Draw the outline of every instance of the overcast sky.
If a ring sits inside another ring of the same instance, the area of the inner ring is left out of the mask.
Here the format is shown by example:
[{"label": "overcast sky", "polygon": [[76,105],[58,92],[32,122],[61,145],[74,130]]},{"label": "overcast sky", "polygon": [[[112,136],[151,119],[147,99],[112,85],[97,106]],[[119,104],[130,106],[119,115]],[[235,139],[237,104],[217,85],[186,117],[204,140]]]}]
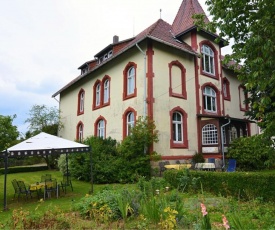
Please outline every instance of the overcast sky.
[{"label": "overcast sky", "polygon": [[[28,125],[24,122],[28,117],[29,110],[35,104],[58,107],[58,102],[50,97],[62,87],[81,73],[77,68],[87,61],[93,59],[94,55],[111,43],[114,35],[118,35],[120,41],[134,36],[155,22],[160,18],[160,8],[162,19],[171,25],[183,0],[55,0],[0,0],[0,108],[0,115],[18,115],[14,122],[20,132],[25,133],[28,129]],[[205,11],[204,0],[199,0]]]}]

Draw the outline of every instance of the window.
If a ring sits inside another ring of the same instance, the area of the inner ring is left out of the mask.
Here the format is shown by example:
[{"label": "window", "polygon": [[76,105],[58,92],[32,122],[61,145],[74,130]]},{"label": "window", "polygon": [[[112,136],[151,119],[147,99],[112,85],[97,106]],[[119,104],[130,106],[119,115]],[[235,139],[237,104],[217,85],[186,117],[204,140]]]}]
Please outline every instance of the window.
[{"label": "window", "polygon": [[134,67],[132,67],[128,70],[127,77],[127,95],[133,94],[134,93],[135,85],[135,71]]},{"label": "window", "polygon": [[244,136],[243,132],[243,128],[240,128],[240,137],[243,137]]},{"label": "window", "polygon": [[203,102],[204,110],[207,112],[216,113],[217,111],[217,110],[216,93],[214,89],[208,86],[206,86],[203,91]]},{"label": "window", "polygon": [[172,122],[173,124],[173,139],[174,143],[182,143],[183,139],[183,132],[182,125],[183,127],[182,120],[182,115],[180,113],[176,112],[174,113],[173,114],[173,118]]},{"label": "window", "polygon": [[96,121],[94,124],[94,135],[98,137],[100,137],[104,139],[106,138],[106,121],[104,117],[100,116]]},{"label": "window", "polygon": [[123,99],[125,100],[136,96],[137,92],[136,85],[136,69],[137,65],[135,63],[131,62],[129,62],[125,68],[123,72],[124,78]]},{"label": "window", "polygon": [[100,120],[98,123],[97,136],[103,138],[104,138],[105,134],[105,125],[103,120]]},{"label": "window", "polygon": [[231,126],[230,130],[229,131],[230,136],[229,134],[230,142],[231,142],[238,137],[237,134],[237,130],[235,126]]},{"label": "window", "polygon": [[83,140],[83,123],[80,121],[77,126],[77,130],[76,139],[80,142],[84,141]]},{"label": "window", "polygon": [[225,78],[223,80],[223,95],[225,100],[229,100],[231,99],[230,90],[230,85],[229,81]]},{"label": "window", "polygon": [[82,89],[81,89],[78,94],[78,107],[77,114],[80,115],[84,113],[84,103],[85,91]]},{"label": "window", "polygon": [[103,103],[105,104],[109,102],[109,81],[107,78],[104,82],[104,88]]},{"label": "window", "polygon": [[134,125],[135,125],[137,113],[136,112],[133,108],[129,107],[124,113],[122,117],[123,121],[123,138],[124,138],[130,135],[131,134],[131,130]]},{"label": "window", "polygon": [[101,89],[100,84],[97,84],[96,89],[96,106],[99,106],[100,104],[100,87]]},{"label": "window", "polygon": [[188,147],[187,130],[187,115],[184,110],[179,107],[177,107],[170,111],[171,126],[171,130],[170,147],[173,148],[186,148]]},{"label": "window", "polygon": [[129,112],[127,115],[127,129],[126,134],[128,137],[131,133],[131,130],[133,127],[135,123],[134,114],[133,112]]},{"label": "window", "polygon": [[183,98],[185,99],[187,98],[186,87],[186,82],[185,75],[186,71],[183,65],[178,61],[174,61],[170,63],[169,64],[169,85],[170,83],[169,91],[169,95],[175,97]]},{"label": "window", "polygon": [[246,90],[244,86],[239,86],[239,99],[240,109],[241,111],[245,111],[248,110],[248,106],[246,102],[247,98],[247,95]]},{"label": "window", "polygon": [[209,74],[215,75],[215,70],[214,57],[214,53],[212,49],[208,46],[207,45],[203,45],[201,49],[202,55],[202,67],[203,71]]},{"label": "window", "polygon": [[93,92],[93,109],[98,109],[104,106],[110,105],[110,77],[107,75],[106,74],[102,80],[103,81],[97,80],[95,84],[94,83]]},{"label": "window", "polygon": [[211,124],[209,124],[205,125],[202,129],[202,143],[203,145],[207,145],[218,144],[218,131],[215,125]]}]

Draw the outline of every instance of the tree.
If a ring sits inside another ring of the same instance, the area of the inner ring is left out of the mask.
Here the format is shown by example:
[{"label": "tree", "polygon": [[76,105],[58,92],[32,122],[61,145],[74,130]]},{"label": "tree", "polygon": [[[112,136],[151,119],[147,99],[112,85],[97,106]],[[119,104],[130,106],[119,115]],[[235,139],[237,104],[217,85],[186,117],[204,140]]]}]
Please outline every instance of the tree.
[{"label": "tree", "polygon": [[[57,108],[55,107],[48,107],[45,105],[33,105],[29,112],[29,118],[26,119],[25,123],[29,123],[29,130],[26,134],[26,138],[28,138],[37,134],[41,132],[45,132],[50,134],[53,135],[57,135],[59,130],[63,127],[63,125],[60,121],[59,112]],[[48,156],[45,156],[45,160],[49,168],[55,168],[57,165],[57,161],[58,155],[54,156],[50,155],[50,156],[46,155]]]},{"label": "tree", "polygon": [[17,127],[12,124],[14,119],[16,118],[16,115],[10,116],[6,116],[0,115],[0,151],[2,151],[17,143],[17,138],[19,137],[19,133],[17,129]]},{"label": "tree", "polygon": [[275,7],[274,0],[206,0],[206,5],[208,5],[208,10],[212,16],[212,22],[205,25],[203,21],[204,15],[197,15],[193,17],[197,19],[197,25],[201,26],[205,29],[215,33],[217,28],[220,37],[226,40],[233,39],[234,43],[232,47],[232,54],[225,57],[224,63],[227,64],[231,61],[235,61],[235,65],[231,65],[238,75],[238,77],[244,84],[249,94],[250,111],[246,114],[252,119],[260,120],[259,125],[265,130],[265,134],[269,136],[275,136],[275,67],[274,63],[275,57],[275,41],[274,37],[275,31]]},{"label": "tree", "polygon": [[26,119],[25,123],[29,123],[29,132],[34,135],[42,131],[53,135],[57,135],[58,131],[58,130],[62,128],[62,124],[60,122],[58,109],[55,107],[48,107],[45,105],[33,105],[29,112],[29,117],[30,118]]}]

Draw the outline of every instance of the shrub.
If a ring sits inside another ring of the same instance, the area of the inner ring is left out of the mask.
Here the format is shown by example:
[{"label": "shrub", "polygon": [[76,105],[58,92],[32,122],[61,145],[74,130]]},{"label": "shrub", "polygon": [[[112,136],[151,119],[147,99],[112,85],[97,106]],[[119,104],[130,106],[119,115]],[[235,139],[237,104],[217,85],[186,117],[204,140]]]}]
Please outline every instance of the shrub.
[{"label": "shrub", "polygon": [[273,167],[275,162],[275,152],[272,140],[261,135],[257,135],[249,137],[242,137],[234,140],[230,145],[228,150],[227,157],[237,159],[237,167],[242,170],[252,171],[255,170],[260,170]]},{"label": "shrub", "polygon": [[[252,172],[248,173],[244,172],[236,172],[232,173],[220,172],[190,171],[191,181],[196,180],[195,186],[190,186],[185,190],[188,192],[200,192],[201,188],[199,182],[200,182],[204,191],[211,193],[215,195],[221,195],[225,197],[233,197],[237,199],[245,200],[249,200],[259,198],[263,199],[265,201],[275,201],[275,185],[273,182],[275,179],[274,173],[266,173]],[[176,188],[179,187],[181,181],[177,179],[180,178],[185,174],[182,170],[168,170],[164,172],[164,177],[167,181],[171,185]]]}]

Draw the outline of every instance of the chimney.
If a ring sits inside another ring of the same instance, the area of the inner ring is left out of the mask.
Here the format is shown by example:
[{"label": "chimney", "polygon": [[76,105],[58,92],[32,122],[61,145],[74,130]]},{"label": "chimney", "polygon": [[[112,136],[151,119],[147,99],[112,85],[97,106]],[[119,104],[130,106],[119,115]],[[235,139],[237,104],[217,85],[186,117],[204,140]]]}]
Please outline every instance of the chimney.
[{"label": "chimney", "polygon": [[118,43],[119,42],[119,38],[116,34],[114,37],[113,35],[113,44]]}]

